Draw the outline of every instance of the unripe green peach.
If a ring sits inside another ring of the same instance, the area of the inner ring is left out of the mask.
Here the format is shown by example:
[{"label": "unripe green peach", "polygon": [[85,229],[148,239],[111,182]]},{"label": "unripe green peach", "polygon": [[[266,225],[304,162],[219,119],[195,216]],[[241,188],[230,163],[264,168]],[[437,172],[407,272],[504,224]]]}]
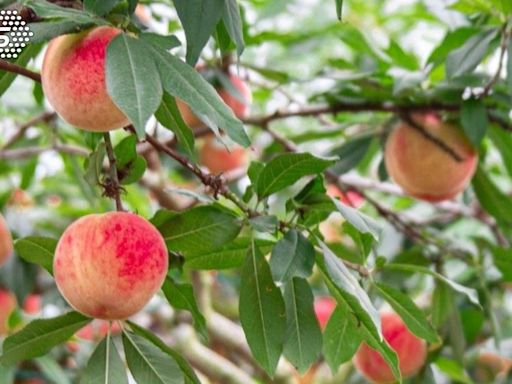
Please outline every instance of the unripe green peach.
[{"label": "unripe green peach", "polygon": [[141,310],[162,285],[168,269],[168,254],[164,240],[156,228],[146,220],[135,214],[120,212],[113,212],[104,214],[94,214],[82,217],[67,228],[60,239],[56,249],[54,264],[54,273],[57,286],[64,297],[73,308],[87,316],[109,320],[119,320],[127,318]]},{"label": "unripe green peach", "polygon": [[437,115],[430,113],[426,114],[417,114],[412,117],[415,123],[424,129],[426,133],[441,141],[461,159],[458,160],[446,150],[424,135],[415,128],[404,122],[400,123],[392,132],[388,138],[385,150],[385,161],[387,169],[392,179],[408,194],[419,199],[433,202],[437,202],[453,198],[466,187],[475,171],[477,163],[477,153],[459,128],[453,125],[444,123]]},{"label": "unripe green peach", "polygon": [[115,104],[108,94],[105,80],[106,54],[108,44],[121,30],[107,26],[101,26],[76,34],[71,34],[60,36],[51,41],[45,55],[41,75],[44,92],[48,100],[58,114],[70,124],[87,131],[104,132],[123,127],[129,124],[129,120]]}]

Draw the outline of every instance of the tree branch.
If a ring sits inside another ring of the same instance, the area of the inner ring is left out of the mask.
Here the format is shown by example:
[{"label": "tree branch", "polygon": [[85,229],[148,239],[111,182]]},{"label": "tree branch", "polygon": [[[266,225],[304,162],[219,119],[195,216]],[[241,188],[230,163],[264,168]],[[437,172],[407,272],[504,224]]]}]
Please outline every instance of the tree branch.
[{"label": "tree branch", "polygon": [[118,174],[117,166],[117,162],[115,156],[109,132],[104,132],[104,139],[106,146],[106,150],[110,168],[110,181],[107,181],[106,185],[104,185],[105,191],[104,193],[106,196],[114,198],[116,203],[116,207],[117,211],[124,211],[124,210],[121,198],[122,187],[120,185]]},{"label": "tree branch", "polygon": [[4,71],[13,73],[21,75],[31,79],[37,82],[41,82],[41,75],[38,73],[29,70],[21,66],[11,63],[8,61],[4,60],[0,60],[0,71]]},{"label": "tree branch", "polygon": [[40,123],[48,123],[55,119],[57,115],[53,112],[45,112],[35,117],[19,127],[17,131],[12,137],[7,140],[2,149],[6,149],[10,147],[23,137],[26,131],[30,128]]}]

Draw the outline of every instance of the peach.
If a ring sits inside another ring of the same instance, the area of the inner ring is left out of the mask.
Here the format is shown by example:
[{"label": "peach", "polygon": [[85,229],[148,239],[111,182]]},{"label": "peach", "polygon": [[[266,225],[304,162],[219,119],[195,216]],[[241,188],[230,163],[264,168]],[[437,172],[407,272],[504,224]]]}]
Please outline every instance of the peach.
[{"label": "peach", "polygon": [[13,252],[13,243],[11,234],[9,230],[6,222],[2,215],[0,215],[0,266],[6,263],[9,258]]},{"label": "peach", "polygon": [[355,208],[359,208],[364,202],[364,198],[356,192],[352,191],[343,192],[339,187],[333,184],[329,184],[326,189],[327,193],[330,197],[338,198],[343,204],[351,206]]},{"label": "peach", "polygon": [[[232,110],[236,117],[241,119],[247,116],[252,99],[252,95],[250,89],[242,79],[234,74],[230,74],[229,79],[236,90],[238,91],[239,95],[234,95],[225,89],[218,89],[219,95]],[[188,105],[182,101],[178,99],[177,104],[183,119],[188,126],[192,128],[196,128],[205,124],[192,112],[192,111]],[[244,102],[238,98],[242,96],[245,102]]]},{"label": "peach", "polygon": [[106,50],[109,43],[121,30],[107,26],[102,26],[76,34],[69,34],[57,37],[50,42],[44,58],[41,75],[44,92],[48,100],[58,114],[70,124],[87,131],[104,132],[123,127],[129,124],[129,120],[115,104],[107,92],[105,77]]},{"label": "peach", "polygon": [[118,322],[114,322],[110,326],[110,322],[103,320],[95,320],[88,324],[76,333],[76,336],[81,339],[91,341],[99,341],[103,339],[107,335],[110,327],[111,334],[116,335],[120,334],[122,330]]},{"label": "peach", "polygon": [[16,309],[17,303],[15,296],[10,292],[4,289],[0,289],[0,335],[5,335],[9,332],[8,322],[9,318],[15,309]]},{"label": "peach", "polygon": [[23,304],[23,308],[24,312],[30,315],[36,315],[41,312],[42,308],[42,300],[41,295],[37,294],[29,294],[25,299]]},{"label": "peach", "polygon": [[438,144],[427,138],[415,128],[404,122],[400,123],[392,132],[387,141],[385,149],[385,161],[387,169],[392,179],[408,194],[416,198],[432,202],[437,202],[454,198],[458,194],[467,186],[475,171],[477,163],[477,153],[459,127],[442,122],[438,116],[432,113],[426,114],[415,114],[412,118],[418,125],[423,127],[426,133],[441,141],[460,157],[459,161]]},{"label": "peach", "polygon": [[336,301],[331,297],[325,296],[327,297],[320,297],[315,299],[314,304],[314,308],[315,314],[320,325],[323,330],[326,326],[336,306]]},{"label": "peach", "polygon": [[162,285],[168,269],[168,254],[164,240],[156,228],[146,220],[135,214],[123,212],[112,212],[103,214],[93,214],[85,216],[76,221],[65,230],[57,245],[54,261],[54,273],[58,289],[72,307],[87,316],[108,320],[123,320],[140,311]]},{"label": "peach", "polygon": [[[412,376],[419,372],[426,360],[427,350],[426,342],[412,334],[399,316],[393,313],[381,313],[381,321],[383,336],[393,350],[397,353],[399,362],[399,368],[404,379]],[[356,367],[363,376],[371,382],[381,384],[394,383],[396,380],[390,368],[380,354],[366,344],[362,344],[358,350],[354,358],[354,363]]]},{"label": "peach", "polygon": [[246,167],[248,163],[248,157],[246,149],[240,146],[235,145],[228,150],[223,143],[221,143],[214,135],[210,135],[205,138],[204,143],[199,152],[199,160],[202,165],[208,168],[210,172],[216,174],[228,172],[240,168]]}]

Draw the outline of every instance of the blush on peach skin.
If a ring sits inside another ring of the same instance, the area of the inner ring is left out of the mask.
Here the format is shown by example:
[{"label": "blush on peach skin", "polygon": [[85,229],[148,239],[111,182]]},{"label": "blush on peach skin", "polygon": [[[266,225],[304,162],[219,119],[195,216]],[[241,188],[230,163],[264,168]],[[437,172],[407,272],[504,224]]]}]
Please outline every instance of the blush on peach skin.
[{"label": "blush on peach skin", "polygon": [[12,237],[6,222],[2,215],[0,215],[0,267],[7,261],[13,252],[13,244]]},{"label": "blush on peach skin", "polygon": [[85,216],[70,225],[63,234],[57,246],[54,262],[55,280],[60,291],[69,304],[78,311],[90,317],[109,320],[119,320],[127,318],[141,310],[161,286],[166,275],[168,267],[168,255],[164,240],[156,228],[146,220],[135,214],[120,212],[111,212],[104,214],[96,214]]},{"label": "blush on peach skin", "polygon": [[129,124],[129,120],[114,103],[107,92],[105,77],[106,50],[109,43],[121,30],[112,27],[102,26],[77,34],[71,34],[60,36],[51,41],[45,55],[41,75],[44,92],[49,102],[60,116],[70,124],[82,129],[90,131],[103,132],[123,127]]}]

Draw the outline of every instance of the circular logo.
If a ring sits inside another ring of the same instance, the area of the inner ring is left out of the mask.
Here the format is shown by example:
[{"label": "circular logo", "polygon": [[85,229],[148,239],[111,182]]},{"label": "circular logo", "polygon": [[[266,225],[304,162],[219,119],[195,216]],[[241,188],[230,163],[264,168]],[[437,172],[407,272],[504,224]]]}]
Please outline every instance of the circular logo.
[{"label": "circular logo", "polygon": [[0,59],[16,59],[23,49],[29,43],[30,39],[33,35],[29,27],[16,10],[0,10]]}]

